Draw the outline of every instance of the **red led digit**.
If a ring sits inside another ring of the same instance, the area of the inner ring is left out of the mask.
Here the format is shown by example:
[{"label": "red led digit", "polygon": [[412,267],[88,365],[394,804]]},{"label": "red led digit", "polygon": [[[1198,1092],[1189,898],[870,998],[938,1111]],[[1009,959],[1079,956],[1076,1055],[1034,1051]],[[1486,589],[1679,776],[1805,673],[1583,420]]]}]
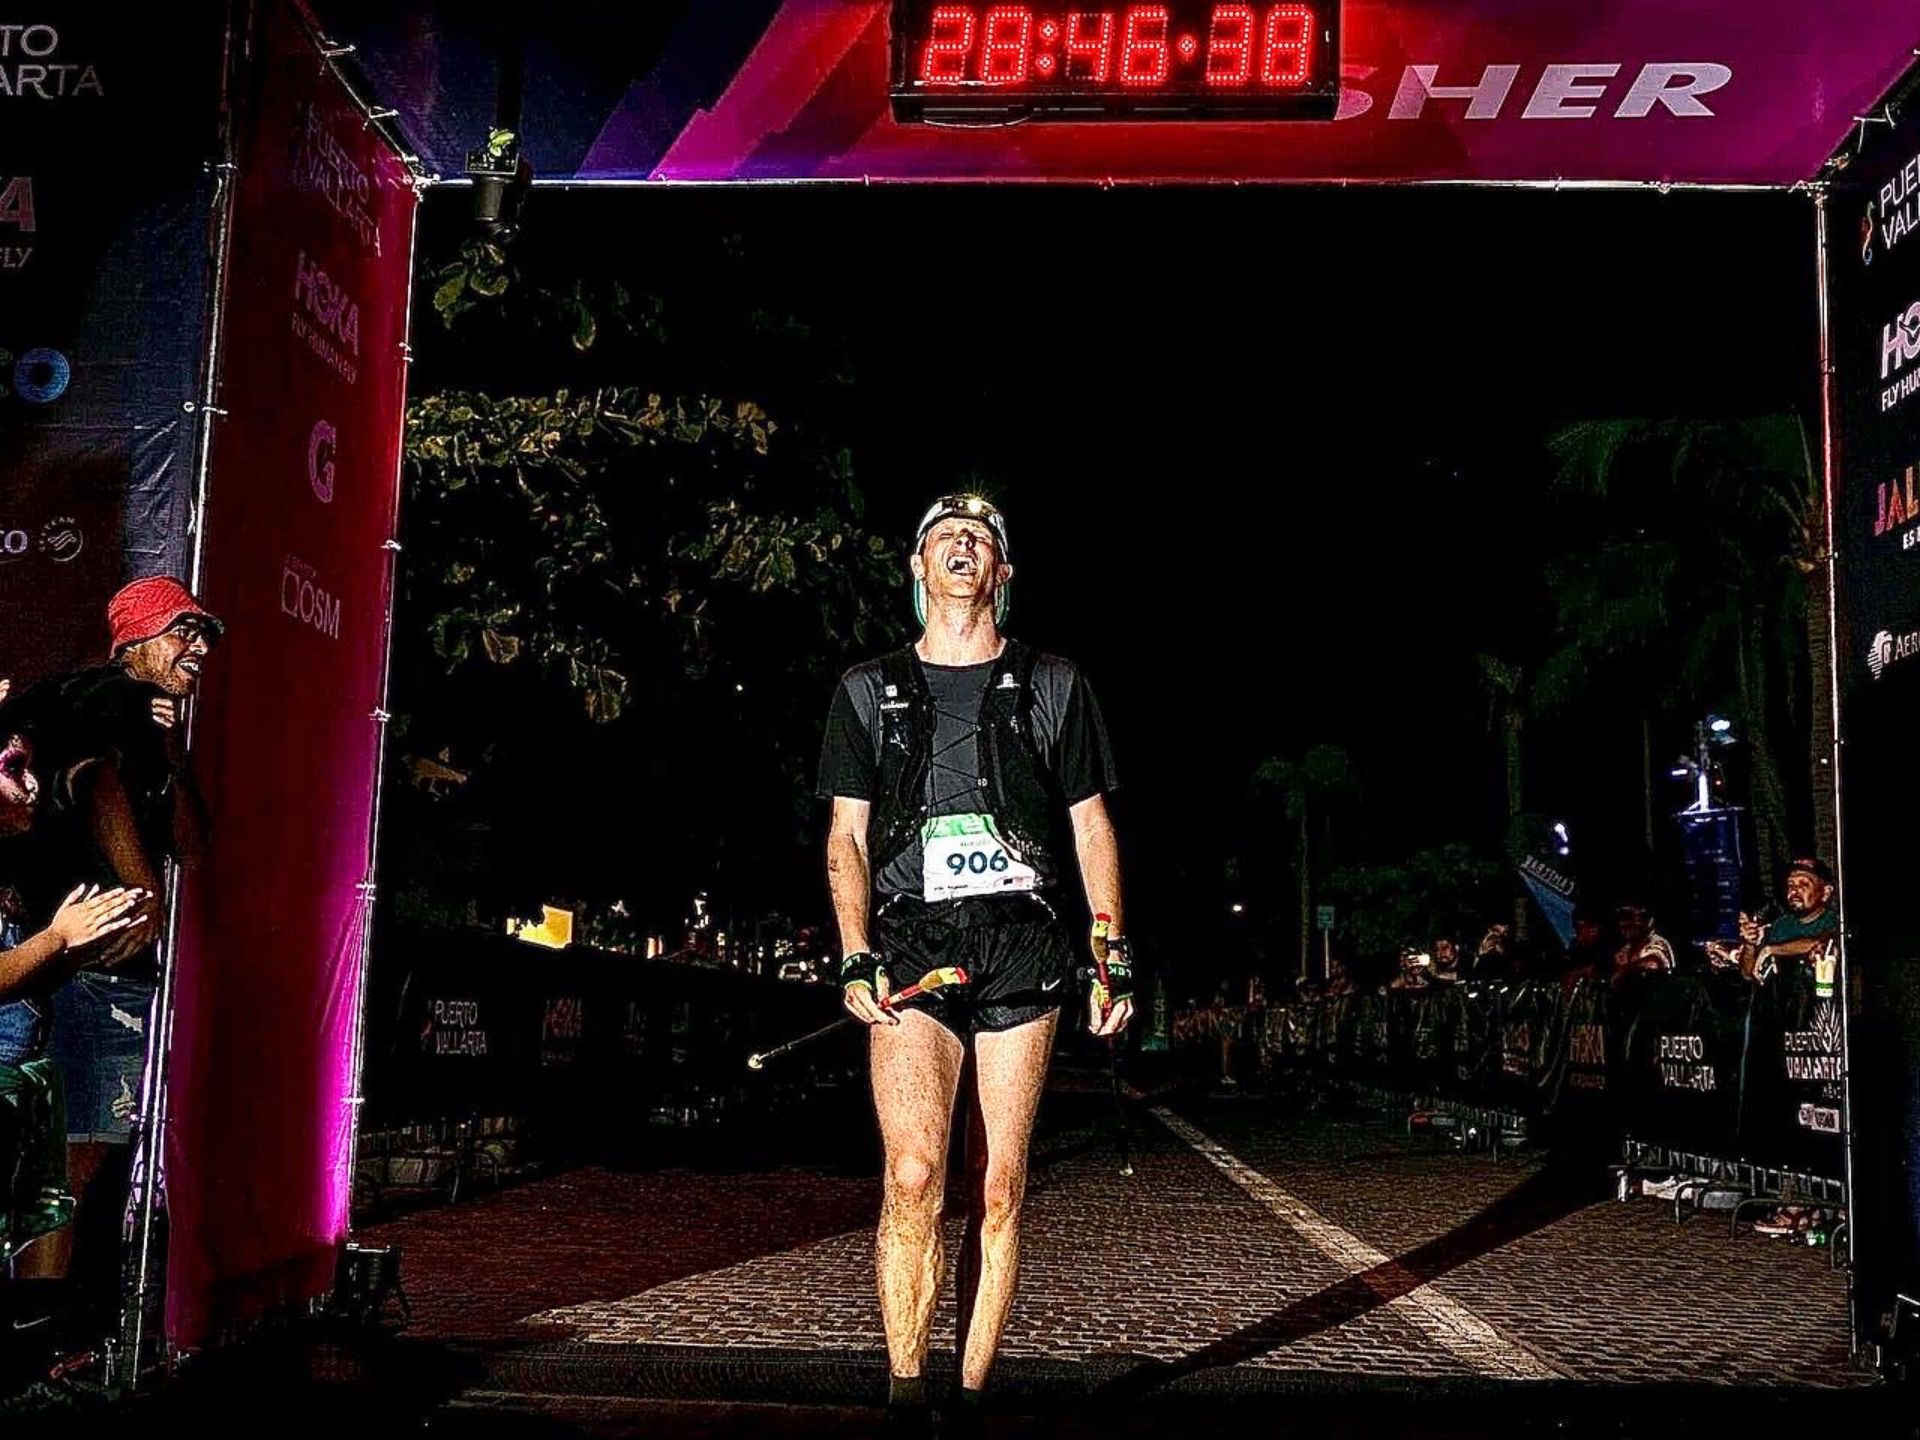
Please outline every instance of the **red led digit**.
[{"label": "red led digit", "polygon": [[923,53],[921,78],[924,83],[957,83],[966,80],[967,59],[973,47],[976,20],[972,10],[963,6],[938,6],[932,11],[930,37]]},{"label": "red led digit", "polygon": [[985,17],[980,79],[988,84],[1011,85],[1027,81],[1030,62],[1033,16],[1030,9],[1013,6],[999,6],[988,11]]},{"label": "red led digit", "polygon": [[1112,11],[1097,12],[1076,12],[1068,15],[1065,48],[1067,59],[1067,79],[1084,80],[1105,84],[1111,73],[1115,23]]},{"label": "red led digit", "polygon": [[1252,77],[1257,25],[1253,6],[1248,4],[1228,4],[1214,6],[1208,45],[1206,78],[1208,85],[1245,86]]},{"label": "red led digit", "polygon": [[1312,7],[1302,4],[1279,4],[1269,11],[1265,29],[1262,64],[1262,82],[1269,85],[1296,86],[1306,84],[1311,78],[1312,47],[1315,16]]},{"label": "red led digit", "polygon": [[1169,13],[1167,7],[1156,5],[1131,6],[1127,12],[1125,38],[1119,77],[1122,84],[1131,87],[1163,86],[1171,68],[1168,46]]}]

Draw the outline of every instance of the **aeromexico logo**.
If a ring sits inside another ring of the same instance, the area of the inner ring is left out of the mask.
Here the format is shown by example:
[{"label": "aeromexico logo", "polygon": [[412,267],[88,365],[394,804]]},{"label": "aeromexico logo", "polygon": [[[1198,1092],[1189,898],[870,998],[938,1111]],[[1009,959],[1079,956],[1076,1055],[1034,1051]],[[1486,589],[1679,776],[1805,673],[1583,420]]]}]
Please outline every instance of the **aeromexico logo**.
[{"label": "aeromexico logo", "polygon": [[1888,669],[1920,652],[1920,630],[1898,635],[1882,629],[1874,637],[1869,649],[1868,664],[1874,679],[1879,679]]}]

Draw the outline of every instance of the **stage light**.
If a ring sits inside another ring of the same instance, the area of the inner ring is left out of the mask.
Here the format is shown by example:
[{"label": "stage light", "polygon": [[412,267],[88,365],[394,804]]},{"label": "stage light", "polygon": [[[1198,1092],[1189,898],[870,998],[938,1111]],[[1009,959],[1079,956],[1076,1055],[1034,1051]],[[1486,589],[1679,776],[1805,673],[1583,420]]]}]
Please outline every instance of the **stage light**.
[{"label": "stage light", "polygon": [[1244,913],[1245,907],[1242,903],[1237,902],[1232,904],[1230,908],[1232,913],[1237,914],[1235,915]]}]

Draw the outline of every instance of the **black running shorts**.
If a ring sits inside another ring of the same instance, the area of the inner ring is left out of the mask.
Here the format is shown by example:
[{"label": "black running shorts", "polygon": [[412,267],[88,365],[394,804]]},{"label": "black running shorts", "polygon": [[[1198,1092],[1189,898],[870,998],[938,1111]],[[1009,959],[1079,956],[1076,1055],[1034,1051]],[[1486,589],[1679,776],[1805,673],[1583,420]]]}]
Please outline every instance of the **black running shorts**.
[{"label": "black running shorts", "polygon": [[1050,906],[1037,896],[1029,894],[969,898],[931,903],[909,895],[891,897],[876,913],[873,940],[893,992],[909,986],[934,969],[957,966],[967,971],[969,983],[932,992],[908,1002],[906,1008],[921,1010],[963,1039],[984,1031],[1002,1031],[1039,1019],[1063,1006],[1070,996],[1075,957],[1071,937]]}]

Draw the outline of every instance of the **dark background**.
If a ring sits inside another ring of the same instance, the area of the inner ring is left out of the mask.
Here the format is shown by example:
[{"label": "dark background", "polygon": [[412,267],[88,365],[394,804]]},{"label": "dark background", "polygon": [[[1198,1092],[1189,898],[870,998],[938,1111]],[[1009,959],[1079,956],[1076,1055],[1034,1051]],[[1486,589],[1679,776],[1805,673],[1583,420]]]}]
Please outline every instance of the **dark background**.
[{"label": "dark background", "polygon": [[[608,380],[752,396],[797,433],[849,448],[874,526],[906,543],[928,499],[958,485],[983,485],[1010,514],[1015,632],[1083,664],[1105,703],[1123,771],[1122,825],[1135,926],[1183,949],[1214,947],[1229,923],[1290,945],[1292,885],[1274,815],[1248,799],[1256,763],[1328,740],[1351,751],[1365,792],[1338,842],[1341,860],[1392,859],[1419,845],[1459,840],[1497,857],[1504,827],[1504,773],[1474,655],[1525,650],[1548,622],[1541,559],[1582,541],[1586,516],[1549,496],[1546,436],[1573,419],[1624,415],[1725,417],[1791,409],[1813,418],[1817,369],[1812,206],[1795,195],[1215,189],[774,188],[748,191],[535,188],[515,255],[530,276],[610,278],[659,299],[676,337],[665,361],[476,342],[444,329],[420,296],[413,394],[469,385],[504,395]],[[1578,867],[1640,853],[1640,731],[1621,721],[1644,697],[1604,694],[1528,731],[1529,806],[1569,820]],[[706,851],[724,831],[750,866],[701,853],[662,887],[690,886],[697,868],[737,918],[773,906],[817,920],[828,913],[815,835],[739,843],[790,823],[768,772],[720,753],[686,758],[704,782]],[[565,755],[526,756],[521,781],[539,807],[538,852],[512,851],[511,868],[617,865],[627,818],[672,825],[657,792],[626,794],[620,749],[581,724]],[[803,352],[851,383],[823,386],[807,366],[756,364],[736,332],[743,314],[795,316]],[[468,234],[467,194],[456,187],[429,195],[420,249],[429,267]],[[1672,715],[1655,733],[1663,812],[1685,798],[1664,776],[1694,717]],[[825,717],[822,692],[757,698]],[[402,673],[400,695],[437,680]],[[731,753],[752,747],[748,713]]]}]

